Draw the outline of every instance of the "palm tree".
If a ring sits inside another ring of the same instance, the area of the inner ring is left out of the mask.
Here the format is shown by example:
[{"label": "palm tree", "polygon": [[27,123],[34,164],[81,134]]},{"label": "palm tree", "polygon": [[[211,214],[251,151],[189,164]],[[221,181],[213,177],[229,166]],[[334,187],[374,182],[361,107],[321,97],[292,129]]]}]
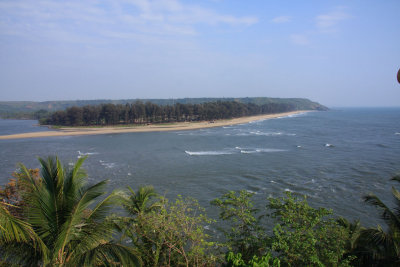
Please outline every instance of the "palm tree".
[{"label": "palm tree", "polygon": [[161,246],[154,242],[161,238],[155,231],[152,237],[148,237],[143,233],[148,225],[148,219],[142,219],[153,212],[158,212],[165,200],[163,199],[157,194],[152,186],[141,186],[136,192],[128,185],[128,195],[124,196],[123,206],[126,211],[131,217],[118,217],[114,219],[115,226],[121,233],[121,241],[128,238],[128,242],[132,243],[139,253],[145,266],[158,266],[158,261],[161,250]]},{"label": "palm tree", "polygon": [[[386,225],[385,229],[378,225],[377,228],[369,228],[362,231],[359,239],[359,243],[364,246],[369,253],[369,257],[379,266],[399,266],[400,262],[400,192],[396,188],[392,187],[392,194],[394,198],[396,207],[392,209],[385,204],[374,194],[370,194],[364,197],[364,201],[376,207],[380,210],[380,216]],[[390,179],[395,181],[400,182],[400,174]]]},{"label": "palm tree", "polygon": [[[24,201],[23,214],[25,221],[8,216],[5,208],[1,209],[1,213],[7,215],[0,220],[1,226],[14,225],[21,225],[21,231],[13,233],[9,231],[15,226],[9,226],[0,236],[0,255],[12,264],[46,266],[96,266],[113,265],[136,266],[141,264],[133,249],[112,241],[113,228],[112,224],[106,217],[110,208],[121,201],[121,191],[115,191],[105,197],[105,186],[107,181],[102,181],[94,185],[86,185],[87,175],[81,168],[85,158],[79,159],[73,167],[64,167],[56,156],[45,159],[39,158],[41,166],[41,179],[33,179],[24,165],[19,165],[25,176],[23,197]],[[22,244],[23,249],[15,250],[17,246]]]},{"label": "palm tree", "polygon": [[146,213],[160,207],[160,202],[152,202],[151,200],[158,197],[158,195],[152,186],[142,186],[135,192],[132,188],[128,186],[128,189],[130,194],[124,202],[124,208],[132,215],[136,215],[142,212]]}]

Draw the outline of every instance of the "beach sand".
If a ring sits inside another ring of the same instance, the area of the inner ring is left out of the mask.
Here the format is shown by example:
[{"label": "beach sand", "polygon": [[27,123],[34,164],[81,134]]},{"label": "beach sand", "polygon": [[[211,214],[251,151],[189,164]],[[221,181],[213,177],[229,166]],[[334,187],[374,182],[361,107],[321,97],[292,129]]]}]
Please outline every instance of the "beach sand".
[{"label": "beach sand", "polygon": [[225,126],[248,123],[253,121],[270,119],[287,116],[295,114],[304,113],[310,111],[294,111],[290,112],[273,114],[244,117],[225,120],[217,120],[212,122],[208,121],[196,122],[189,122],[165,124],[155,124],[139,126],[115,127],[107,127],[109,126],[101,127],[69,127],[62,128],[52,131],[46,131],[26,133],[7,135],[0,135],[0,139],[12,139],[31,138],[46,137],[69,136],[91,135],[100,134],[132,133],[135,132],[151,132],[174,131],[196,130],[197,129],[220,127]]}]

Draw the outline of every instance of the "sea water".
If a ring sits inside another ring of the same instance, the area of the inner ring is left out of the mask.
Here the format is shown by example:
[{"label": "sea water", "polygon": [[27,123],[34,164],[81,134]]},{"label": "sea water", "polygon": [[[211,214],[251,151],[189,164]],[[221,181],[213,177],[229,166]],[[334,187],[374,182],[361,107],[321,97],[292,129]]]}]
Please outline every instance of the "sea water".
[{"label": "sea water", "polygon": [[[17,168],[17,163],[22,163],[31,168],[40,167],[37,158],[55,154],[66,164],[72,164],[80,157],[87,156],[84,166],[92,183],[109,178],[109,189],[130,187],[137,188],[141,185],[153,185],[160,194],[173,198],[178,194],[196,198],[214,217],[216,212],[208,202],[230,190],[247,190],[255,194],[255,200],[259,207],[264,207],[267,202],[267,198],[281,196],[287,191],[306,196],[311,206],[331,208],[336,215],[351,219],[360,219],[363,225],[374,225],[378,223],[376,210],[363,202],[362,197],[368,193],[373,193],[392,206],[391,187],[398,185],[389,179],[400,171],[400,108],[352,108],[340,109],[336,108],[326,112],[311,112],[268,120],[256,121],[245,124],[189,131],[111,134],[103,135],[5,140],[0,140],[0,184],[5,184]],[[44,131],[48,128],[36,126],[37,121],[0,120],[0,134],[7,134],[34,131]]]}]

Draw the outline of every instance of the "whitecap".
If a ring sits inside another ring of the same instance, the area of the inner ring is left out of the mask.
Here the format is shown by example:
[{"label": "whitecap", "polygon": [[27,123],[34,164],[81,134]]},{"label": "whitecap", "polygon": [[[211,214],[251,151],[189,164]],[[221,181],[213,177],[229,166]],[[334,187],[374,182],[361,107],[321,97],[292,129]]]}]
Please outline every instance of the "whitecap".
[{"label": "whitecap", "polygon": [[328,143],[324,145],[326,146],[324,147],[334,147],[334,145]]},{"label": "whitecap", "polygon": [[241,150],[240,152],[243,154],[246,154],[257,153],[257,151]]},{"label": "whitecap", "polygon": [[274,152],[284,152],[288,150],[281,149],[265,148],[259,148],[261,149],[256,149],[257,152],[265,153]]},{"label": "whitecap", "polygon": [[240,136],[273,136],[296,136],[296,134],[294,133],[275,132],[269,132],[255,131],[251,131],[247,133],[239,133],[235,135]]},{"label": "whitecap", "polygon": [[106,167],[107,168],[113,168],[117,165],[114,163],[108,163],[104,162],[102,163],[101,164],[101,165]]},{"label": "whitecap", "polygon": [[285,188],[284,191],[287,192],[292,192],[294,191],[287,188]]},{"label": "whitecap", "polygon": [[240,152],[243,154],[261,153],[266,153],[279,152],[283,152],[288,150],[279,149],[267,148],[263,148],[249,149],[251,148],[246,149],[242,148]]},{"label": "whitecap", "polygon": [[300,113],[292,114],[285,116],[277,117],[277,119],[286,118],[292,118],[304,116],[304,115],[308,113],[306,112],[302,112]]},{"label": "whitecap", "polygon": [[400,132],[396,132],[395,135],[400,135]]},{"label": "whitecap", "polygon": [[234,153],[231,151],[185,151],[186,154],[193,156],[197,156],[214,155],[229,155]]},{"label": "whitecap", "polygon": [[84,156],[91,155],[100,154],[97,152],[91,152],[83,153],[79,151],[77,151],[79,155],[80,156]]}]

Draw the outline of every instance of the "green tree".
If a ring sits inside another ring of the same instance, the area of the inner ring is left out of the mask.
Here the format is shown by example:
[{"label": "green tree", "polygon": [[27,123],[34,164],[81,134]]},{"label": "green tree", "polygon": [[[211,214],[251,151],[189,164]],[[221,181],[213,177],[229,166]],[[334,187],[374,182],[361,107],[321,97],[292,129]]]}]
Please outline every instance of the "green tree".
[{"label": "green tree", "polygon": [[[175,202],[169,203],[167,199],[157,197],[151,187],[145,187],[140,189],[136,192],[130,191],[129,205],[125,204],[125,208],[133,217],[132,221],[122,218],[124,220],[121,229],[124,235],[130,239],[137,250],[145,266],[214,266],[216,259],[213,255],[212,251],[213,243],[208,241],[209,237],[204,231],[204,226],[211,222],[204,214],[204,209],[201,208],[195,200],[178,197]],[[158,201],[153,201],[155,197]]]},{"label": "green tree", "polygon": [[244,260],[247,261],[251,260],[255,256],[262,256],[266,250],[269,243],[269,240],[265,230],[262,226],[260,221],[261,217],[256,215],[260,212],[255,208],[251,198],[253,194],[248,192],[244,189],[239,192],[231,191],[223,195],[220,199],[215,199],[210,203],[220,208],[220,219],[228,223],[228,227],[221,228],[225,235],[226,239],[225,245],[229,251],[236,253],[240,253]]},{"label": "green tree", "polygon": [[[41,176],[35,180],[24,165],[20,165],[21,171],[24,175],[24,189],[22,197],[24,199],[23,218],[17,218],[9,216],[4,208],[0,209],[3,215],[0,223],[5,230],[1,235],[0,249],[4,262],[9,264],[47,266],[93,266],[116,265],[120,264],[134,266],[140,263],[133,249],[112,241],[113,228],[111,222],[106,217],[108,210],[114,205],[120,202],[120,192],[116,191],[105,197],[105,190],[106,180],[93,185],[86,185],[86,174],[81,168],[84,158],[79,159],[73,167],[64,167],[56,156],[45,159],[39,158],[41,166]],[[21,230],[14,233],[7,227],[7,223],[11,225],[19,225]]]},{"label": "green tree", "polygon": [[268,207],[273,210],[272,217],[277,219],[277,223],[273,230],[274,234],[272,245],[272,250],[277,253],[281,261],[282,265],[293,266],[348,266],[350,258],[342,259],[345,252],[345,245],[348,237],[344,228],[340,226],[333,218],[325,218],[333,213],[325,208],[315,209],[309,206],[305,197],[302,201],[294,197],[288,192],[285,197],[279,198],[271,198]]}]

